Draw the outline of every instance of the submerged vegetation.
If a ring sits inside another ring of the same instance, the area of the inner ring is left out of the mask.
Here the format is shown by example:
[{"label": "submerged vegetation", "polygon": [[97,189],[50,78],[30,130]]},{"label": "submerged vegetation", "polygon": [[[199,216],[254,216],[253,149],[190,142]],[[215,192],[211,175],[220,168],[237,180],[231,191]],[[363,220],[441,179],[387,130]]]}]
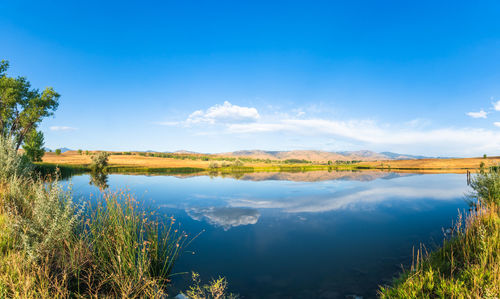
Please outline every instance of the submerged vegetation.
[{"label": "submerged vegetation", "polygon": [[471,183],[473,192],[468,196],[471,200],[471,211],[466,215],[460,215],[449,236],[444,240],[441,248],[429,254],[424,249],[420,249],[411,268],[396,279],[392,287],[382,287],[379,293],[381,298],[500,298],[500,292],[500,173],[497,168],[493,167],[488,171],[484,170],[475,176]]}]

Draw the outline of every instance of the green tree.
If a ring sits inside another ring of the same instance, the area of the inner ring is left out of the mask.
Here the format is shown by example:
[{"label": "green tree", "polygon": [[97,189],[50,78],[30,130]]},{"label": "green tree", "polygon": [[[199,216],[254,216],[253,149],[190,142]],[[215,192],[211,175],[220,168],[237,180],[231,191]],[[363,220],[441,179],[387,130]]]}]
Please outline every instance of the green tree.
[{"label": "green tree", "polygon": [[44,136],[42,132],[34,130],[32,130],[26,137],[23,147],[25,151],[26,156],[33,162],[41,162],[45,152],[44,147]]},{"label": "green tree", "polygon": [[78,149],[78,154],[82,155],[82,150],[80,149]]},{"label": "green tree", "polygon": [[483,156],[483,159],[486,159],[487,157],[487,155],[485,153]]},{"label": "green tree", "polygon": [[60,95],[50,87],[45,88],[42,92],[38,89],[32,89],[29,81],[24,77],[8,77],[6,73],[9,67],[9,61],[2,60],[0,63],[0,134],[5,138],[13,139],[16,150],[20,148],[25,139],[39,124],[44,117],[51,116],[57,108]]},{"label": "green tree", "polygon": [[91,167],[93,171],[97,172],[101,172],[105,171],[108,164],[108,159],[110,155],[109,153],[105,152],[99,152],[91,157],[92,161]]},{"label": "green tree", "polygon": [[56,155],[60,155],[61,153],[61,149],[56,149],[55,152]]}]

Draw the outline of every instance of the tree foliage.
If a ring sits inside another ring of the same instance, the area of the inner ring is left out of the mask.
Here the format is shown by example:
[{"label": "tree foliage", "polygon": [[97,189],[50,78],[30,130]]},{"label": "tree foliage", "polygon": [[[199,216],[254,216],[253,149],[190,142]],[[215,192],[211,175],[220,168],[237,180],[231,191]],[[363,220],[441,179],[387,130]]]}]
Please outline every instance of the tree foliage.
[{"label": "tree foliage", "polygon": [[9,67],[8,61],[2,60],[0,63],[0,134],[5,138],[13,139],[16,150],[21,146],[25,139],[38,125],[44,117],[52,116],[54,112],[57,108],[60,95],[52,87],[47,87],[42,91],[32,88],[30,82],[24,77],[18,77],[16,78],[7,76],[6,72]]},{"label": "tree foliage", "polygon": [[105,171],[108,164],[108,159],[110,154],[106,152],[99,152],[91,157],[92,161],[91,167],[94,172],[101,172]]},{"label": "tree foliage", "polygon": [[45,152],[44,147],[44,137],[42,132],[33,130],[28,135],[25,140],[23,147],[25,151],[26,156],[33,162],[41,162],[43,156]]}]

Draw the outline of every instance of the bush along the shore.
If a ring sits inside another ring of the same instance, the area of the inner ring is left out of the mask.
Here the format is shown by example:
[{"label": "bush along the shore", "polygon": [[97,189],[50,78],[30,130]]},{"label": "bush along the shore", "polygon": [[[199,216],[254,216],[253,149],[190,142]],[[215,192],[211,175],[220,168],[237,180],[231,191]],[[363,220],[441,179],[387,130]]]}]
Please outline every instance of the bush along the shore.
[{"label": "bush along the shore", "polygon": [[93,172],[105,172],[108,165],[108,161],[110,154],[106,152],[100,152],[91,156],[92,163],[90,167]]},{"label": "bush along the shore", "polygon": [[[66,298],[70,297],[115,298],[165,298],[176,294],[169,294],[170,278],[176,260],[190,241],[188,235],[181,231],[173,218],[163,221],[153,214],[145,212],[131,195],[124,192],[110,193],[101,193],[96,204],[78,205],[74,203],[71,190],[65,190],[57,180],[45,181],[37,177],[28,161],[17,153],[11,141],[0,138],[0,221],[0,298]],[[225,298],[229,296],[222,292],[215,298]]]},{"label": "bush along the shore", "polygon": [[483,170],[474,177],[471,183],[472,191],[468,196],[471,203],[471,211],[465,215],[460,214],[452,231],[452,236],[444,240],[441,248],[429,254],[422,250],[418,251],[411,268],[395,280],[392,287],[381,287],[378,295],[382,298],[500,298],[500,172],[494,167],[488,170]]}]

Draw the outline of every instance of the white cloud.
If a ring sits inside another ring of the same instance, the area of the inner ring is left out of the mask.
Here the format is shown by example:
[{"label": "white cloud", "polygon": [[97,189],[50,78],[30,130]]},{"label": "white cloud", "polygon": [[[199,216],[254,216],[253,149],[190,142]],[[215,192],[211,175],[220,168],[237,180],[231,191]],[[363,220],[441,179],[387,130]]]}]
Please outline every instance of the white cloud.
[{"label": "white cloud", "polygon": [[493,106],[496,111],[500,111],[500,100],[498,101],[493,103]]},{"label": "white cloud", "polygon": [[78,130],[77,129],[77,128],[66,126],[51,126],[50,129],[52,131],[61,131],[65,132]]},{"label": "white cloud", "polygon": [[[479,112],[468,112],[467,115],[473,118],[487,118],[487,114],[489,113],[485,112],[482,108]],[[500,107],[499,105],[499,109],[500,111]]]},{"label": "white cloud", "polygon": [[500,127],[500,122],[494,122],[493,124],[498,127]]},{"label": "white cloud", "polygon": [[[215,105],[205,110],[198,110],[192,113],[183,121],[169,121],[157,124],[172,126],[193,127],[195,136],[228,134],[239,135],[253,134],[256,136],[238,136],[240,140],[246,140],[260,138],[267,141],[271,140],[270,146],[283,149],[291,146],[281,139],[286,134],[292,135],[300,142],[310,142],[315,147],[322,147],[326,150],[331,150],[333,146],[324,147],[328,140],[335,140],[335,144],[350,144],[352,149],[368,149],[378,151],[391,151],[409,154],[421,154],[437,156],[466,156],[498,153],[500,146],[500,131],[489,129],[466,127],[431,127],[431,121],[424,119],[417,119],[395,124],[382,123],[367,119],[340,120],[323,118],[312,118],[310,113],[304,114],[302,109],[292,110],[288,113],[275,113],[260,115],[256,108],[236,106],[227,101],[220,105]],[[486,117],[488,113],[482,109],[478,112],[471,112],[467,114],[472,117]],[[223,127],[210,128],[205,124],[217,124]]]},{"label": "white cloud", "polygon": [[260,116],[256,108],[250,107],[245,107],[234,105],[227,101],[226,101],[221,105],[216,105],[209,108],[205,111],[201,110],[198,110],[190,114],[186,122],[188,124],[207,123],[212,124],[219,123],[229,123],[252,122],[259,120]]},{"label": "white cloud", "polygon": [[437,153],[441,155],[463,154],[474,154],[486,151],[497,152],[500,147],[500,133],[484,129],[466,128],[446,128],[425,130],[402,126],[380,125],[373,121],[367,120],[340,121],[320,119],[286,119],[281,121],[264,123],[260,122],[244,124],[228,124],[228,131],[234,133],[292,132],[299,135],[341,137],[356,141],[369,148],[376,146],[398,147],[405,151],[417,152],[424,150],[428,153],[430,149],[438,149]]}]

